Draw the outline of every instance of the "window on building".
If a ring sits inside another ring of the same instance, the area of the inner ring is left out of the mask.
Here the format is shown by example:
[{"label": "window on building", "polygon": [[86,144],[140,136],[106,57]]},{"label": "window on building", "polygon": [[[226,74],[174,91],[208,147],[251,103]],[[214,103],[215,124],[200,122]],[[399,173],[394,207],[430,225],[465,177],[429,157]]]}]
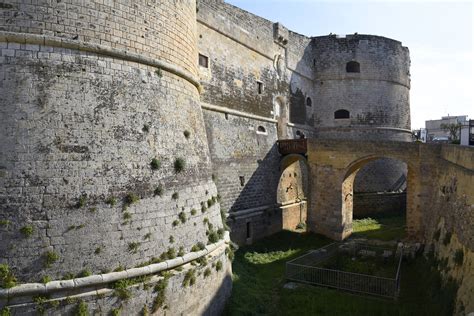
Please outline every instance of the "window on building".
[{"label": "window on building", "polygon": [[257,81],[257,84],[258,94],[262,94],[263,92],[264,87],[263,82]]},{"label": "window on building", "polygon": [[261,126],[258,126],[257,129],[257,133],[260,134],[266,134],[266,130],[265,127]]},{"label": "window on building", "polygon": [[243,176],[239,176],[240,184],[242,186],[246,185],[245,184],[245,177]]},{"label": "window on building", "polygon": [[208,57],[201,54],[199,54],[199,64],[200,66],[205,68],[209,68],[209,61]]},{"label": "window on building", "polygon": [[350,112],[346,110],[342,109],[334,112],[334,119],[349,119],[350,117]]},{"label": "window on building", "polygon": [[247,222],[246,225],[246,238],[250,238],[251,236],[251,222]]},{"label": "window on building", "polygon": [[346,64],[346,72],[351,73],[360,73],[360,64],[358,62],[354,61],[351,61]]},{"label": "window on building", "polygon": [[310,97],[307,97],[306,100],[306,106],[307,106],[311,107],[312,105],[312,101]]}]

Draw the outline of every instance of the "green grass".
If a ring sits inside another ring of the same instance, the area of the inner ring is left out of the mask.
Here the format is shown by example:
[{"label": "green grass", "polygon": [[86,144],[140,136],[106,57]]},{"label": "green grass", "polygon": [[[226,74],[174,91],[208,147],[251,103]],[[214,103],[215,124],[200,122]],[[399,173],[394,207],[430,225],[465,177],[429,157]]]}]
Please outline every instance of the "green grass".
[{"label": "green grass", "polygon": [[285,231],[262,240],[251,246],[241,248],[236,252],[233,267],[234,276],[232,296],[223,315],[358,315],[452,315],[454,284],[441,288],[441,280],[438,274],[424,258],[419,258],[412,262],[405,262],[402,271],[402,293],[398,301],[356,295],[324,288],[305,285],[301,285],[294,289],[283,289],[284,280],[285,262],[300,255],[311,249],[315,249],[332,242],[324,237],[312,234],[299,234]]},{"label": "green grass", "polygon": [[353,237],[361,237],[371,239],[378,239],[386,241],[403,239],[405,235],[406,227],[406,221],[404,216],[380,216],[380,217],[357,219],[353,220]]}]

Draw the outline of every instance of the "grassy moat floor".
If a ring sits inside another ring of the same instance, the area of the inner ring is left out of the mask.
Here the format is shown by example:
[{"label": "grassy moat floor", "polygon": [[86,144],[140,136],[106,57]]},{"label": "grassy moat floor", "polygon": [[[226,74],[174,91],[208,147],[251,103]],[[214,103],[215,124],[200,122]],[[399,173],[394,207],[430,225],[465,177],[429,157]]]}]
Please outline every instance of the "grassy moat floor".
[{"label": "grassy moat floor", "polygon": [[[401,294],[398,300],[383,299],[374,297],[362,296],[330,289],[300,284],[296,289],[284,289],[285,263],[311,249],[316,249],[333,241],[321,236],[307,233],[302,234],[285,231],[257,242],[253,245],[240,248],[237,252],[233,264],[234,279],[232,296],[226,308],[225,315],[360,315],[373,315],[452,315],[454,289],[450,287],[441,289],[441,278],[433,266],[422,255],[415,260],[403,262],[401,280]],[[386,217],[359,220],[354,223],[354,236],[372,239],[395,240],[403,238],[405,218],[401,217]]]}]

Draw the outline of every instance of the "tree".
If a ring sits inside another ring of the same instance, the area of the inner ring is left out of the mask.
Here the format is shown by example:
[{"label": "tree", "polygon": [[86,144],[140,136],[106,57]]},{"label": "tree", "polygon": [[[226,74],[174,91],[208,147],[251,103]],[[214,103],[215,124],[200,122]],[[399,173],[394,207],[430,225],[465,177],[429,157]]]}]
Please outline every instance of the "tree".
[{"label": "tree", "polygon": [[458,141],[459,139],[459,133],[461,129],[462,125],[462,124],[458,122],[459,123],[452,123],[446,124],[444,123],[440,126],[442,130],[449,132],[450,137],[452,141]]}]

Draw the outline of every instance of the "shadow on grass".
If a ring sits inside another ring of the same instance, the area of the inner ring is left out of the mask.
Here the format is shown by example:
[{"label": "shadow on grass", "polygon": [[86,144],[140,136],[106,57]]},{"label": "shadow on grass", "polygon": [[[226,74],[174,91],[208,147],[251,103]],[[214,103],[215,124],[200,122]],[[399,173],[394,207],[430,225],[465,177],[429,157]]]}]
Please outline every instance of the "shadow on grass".
[{"label": "shadow on grass", "polygon": [[329,289],[304,285],[298,285],[296,289],[286,289],[282,287],[285,283],[284,275],[286,262],[303,254],[311,249],[316,249],[332,242],[328,239],[319,235],[311,234],[301,234],[285,231],[262,240],[251,246],[243,247],[237,251],[233,267],[234,276],[232,296],[223,315],[377,315],[451,315],[455,290],[453,286],[443,286],[439,275],[426,259],[420,257],[414,261],[404,263],[402,271],[402,294],[398,301],[388,300],[356,295]]}]

